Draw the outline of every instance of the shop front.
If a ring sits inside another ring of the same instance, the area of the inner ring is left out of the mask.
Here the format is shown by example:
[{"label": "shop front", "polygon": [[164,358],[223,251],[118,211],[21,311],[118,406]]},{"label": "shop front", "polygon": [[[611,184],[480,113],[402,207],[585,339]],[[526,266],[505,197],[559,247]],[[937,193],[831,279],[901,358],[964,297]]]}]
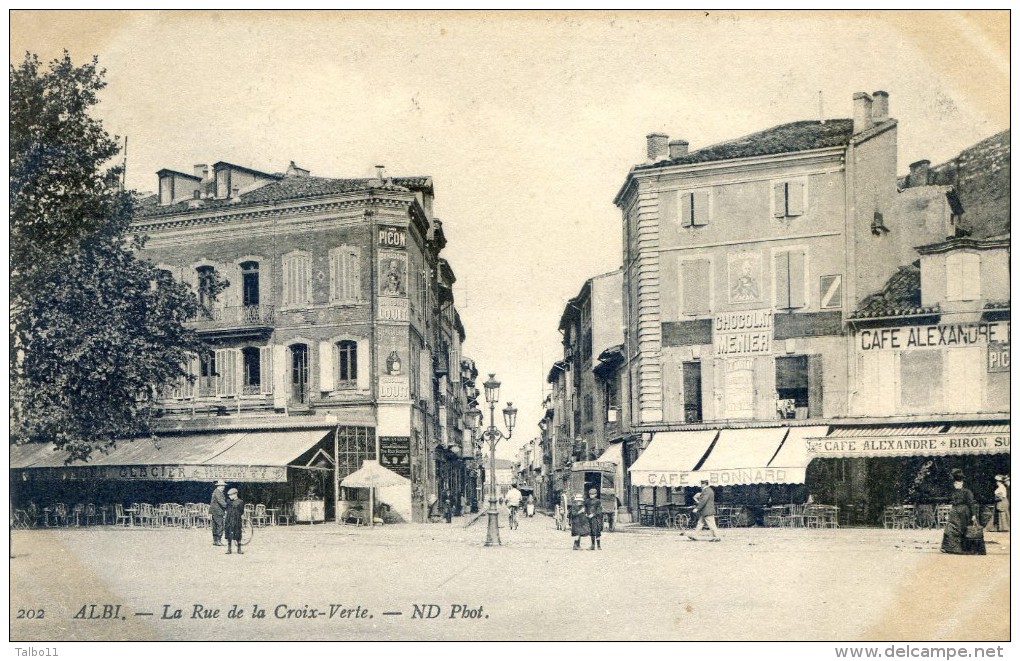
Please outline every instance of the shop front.
[{"label": "shop front", "polygon": [[841,525],[900,527],[937,527],[952,490],[951,471],[960,468],[966,476],[966,485],[988,513],[994,502],[995,475],[1010,473],[1010,433],[1008,420],[962,422],[928,422],[891,425],[836,425],[825,434],[807,438],[807,451],[811,461],[806,476],[813,497],[839,505]]},{"label": "shop front", "polygon": [[646,525],[669,525],[694,505],[693,497],[699,488],[701,480],[707,480],[715,491],[720,523],[727,526],[773,525],[767,514],[771,509],[790,511],[808,501],[806,481],[808,461],[807,438],[825,434],[828,428],[823,426],[785,426],[679,432],[659,432],[629,471],[639,509],[639,521]]},{"label": "shop front", "polygon": [[298,502],[316,502],[322,518],[333,516],[333,429],[316,429],[265,431],[170,436],[123,441],[104,452],[96,451],[89,462],[66,463],[64,454],[48,444],[11,445],[11,494],[14,507],[27,511],[42,512],[58,504],[70,511],[79,505],[112,514],[116,505],[124,506],[132,503],[177,504],[208,503],[215,482],[221,480],[238,489],[245,503],[264,505],[271,515],[295,515]]}]

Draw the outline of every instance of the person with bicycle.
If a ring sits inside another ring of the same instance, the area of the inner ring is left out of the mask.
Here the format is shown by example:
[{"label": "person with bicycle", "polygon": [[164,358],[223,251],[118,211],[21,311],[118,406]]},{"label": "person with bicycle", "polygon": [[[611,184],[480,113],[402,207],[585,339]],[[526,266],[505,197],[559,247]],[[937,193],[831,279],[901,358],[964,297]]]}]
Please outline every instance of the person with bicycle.
[{"label": "person with bicycle", "polygon": [[510,529],[516,529],[518,524],[517,513],[520,507],[522,498],[522,494],[517,488],[517,484],[513,484],[506,494],[505,500],[508,510]]},{"label": "person with bicycle", "polygon": [[231,542],[236,542],[237,550],[237,554],[243,554],[241,544],[244,506],[244,502],[240,499],[236,488],[231,488],[227,493],[228,499],[224,521],[224,531],[227,542],[228,549],[225,554],[232,554]]}]

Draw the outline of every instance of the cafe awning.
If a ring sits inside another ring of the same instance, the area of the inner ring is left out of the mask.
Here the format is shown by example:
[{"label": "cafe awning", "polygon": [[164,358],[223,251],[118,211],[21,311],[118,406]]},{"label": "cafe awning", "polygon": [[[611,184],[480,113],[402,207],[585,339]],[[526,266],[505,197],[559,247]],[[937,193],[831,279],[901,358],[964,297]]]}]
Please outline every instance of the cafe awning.
[{"label": "cafe awning", "polygon": [[297,461],[309,453],[331,432],[325,429],[301,430],[248,432],[159,437],[122,441],[105,452],[94,451],[90,462],[65,463],[66,455],[47,444],[29,444],[11,447],[11,470],[22,470],[26,479],[57,480],[89,480],[212,481],[220,479],[235,482],[286,482],[288,467],[314,469],[310,464]]},{"label": "cafe awning", "polygon": [[702,430],[682,432],[662,432],[656,433],[651,443],[630,468],[631,482],[633,486],[667,486],[678,487],[692,484],[689,475],[699,464],[718,434],[717,430]]},{"label": "cafe awning", "polygon": [[808,452],[813,457],[837,458],[1002,454],[1010,454],[1010,434],[1008,421],[992,421],[991,422],[943,423],[874,426],[850,425],[834,427],[828,434],[808,437]]},{"label": "cafe awning", "polygon": [[803,483],[805,471],[803,466],[796,470],[773,468],[770,464],[779,451],[790,429],[782,426],[773,428],[731,429],[722,430],[712,450],[699,470],[690,475],[691,484],[706,478],[712,485],[735,485],[773,483]]},{"label": "cafe awning", "polygon": [[597,459],[596,461],[614,463],[621,466],[623,461],[622,452],[622,443],[614,443],[609,446]]}]

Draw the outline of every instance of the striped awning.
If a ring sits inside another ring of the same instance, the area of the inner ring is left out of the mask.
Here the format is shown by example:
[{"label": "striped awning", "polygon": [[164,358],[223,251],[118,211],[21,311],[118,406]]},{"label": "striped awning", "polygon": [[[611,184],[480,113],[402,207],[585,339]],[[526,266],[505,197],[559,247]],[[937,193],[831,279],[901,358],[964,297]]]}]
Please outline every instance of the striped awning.
[{"label": "striped awning", "polygon": [[690,481],[690,475],[699,464],[718,434],[717,430],[701,430],[681,432],[657,432],[651,443],[638,458],[630,468],[631,482],[633,486],[666,486],[677,487],[698,483]]},{"label": "striped awning", "polygon": [[66,455],[49,444],[12,445],[10,451],[10,469],[22,471],[26,479],[55,480],[93,480],[212,481],[220,479],[236,482],[286,482],[288,466],[311,468],[305,464],[294,463],[321,442],[330,431],[323,429],[203,434],[122,441],[105,452],[95,451],[89,462],[65,463]]}]

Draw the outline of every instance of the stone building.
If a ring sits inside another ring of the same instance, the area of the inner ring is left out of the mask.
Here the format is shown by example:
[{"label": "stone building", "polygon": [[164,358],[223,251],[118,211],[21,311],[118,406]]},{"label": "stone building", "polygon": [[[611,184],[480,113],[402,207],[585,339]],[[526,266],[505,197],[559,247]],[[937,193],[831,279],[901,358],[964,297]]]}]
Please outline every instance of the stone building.
[{"label": "stone building", "polygon": [[[466,336],[453,302],[453,271],[440,253],[447,243],[441,222],[433,215],[433,185],[430,177],[387,177],[344,179],[316,177],[292,164],[285,174],[272,174],[220,161],[211,167],[196,165],[194,173],[160,170],[158,195],[140,201],[134,228],[149,238],[141,254],[195,289],[203,308],[196,327],[212,349],[192,361],[193,383],[183,382],[163,399],[163,431],[192,436],[244,430],[270,431],[271,443],[299,432],[320,444],[320,465],[335,470],[337,484],[368,459],[375,459],[407,479],[407,485],[380,489],[379,496],[400,519],[425,521],[430,503],[446,498],[458,504],[465,485],[463,461],[472,457],[471,443],[464,444],[465,387],[461,377],[461,344]],[[362,490],[340,489],[323,480],[309,487],[325,500],[328,518],[362,506]],[[243,476],[225,476],[243,483]],[[341,510],[332,512],[334,498]]]},{"label": "stone building", "polygon": [[640,457],[626,459],[633,484],[632,503],[655,505],[686,499],[683,490],[704,475],[723,488],[723,501],[759,505],[770,500],[804,498],[807,439],[826,434],[830,422],[850,415],[851,371],[847,320],[905,264],[916,259],[915,246],[940,242],[958,230],[951,197],[930,198],[931,191],[900,191],[897,186],[897,121],[889,116],[888,93],[854,94],[852,118],[793,122],[690,152],[687,142],[656,133],[647,136],[647,162],[632,168],[615,200],[623,219],[624,368],[629,376],[630,424],[641,436]]}]

